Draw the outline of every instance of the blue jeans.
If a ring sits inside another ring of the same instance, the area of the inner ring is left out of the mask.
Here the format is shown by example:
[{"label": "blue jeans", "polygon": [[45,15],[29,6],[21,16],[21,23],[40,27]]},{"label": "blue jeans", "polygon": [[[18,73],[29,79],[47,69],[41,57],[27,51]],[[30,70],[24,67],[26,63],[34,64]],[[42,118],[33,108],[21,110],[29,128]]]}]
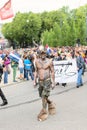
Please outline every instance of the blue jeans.
[{"label": "blue jeans", "polygon": [[4,84],[7,83],[8,83],[8,72],[6,70],[4,73]]},{"label": "blue jeans", "polygon": [[34,75],[32,71],[32,69],[30,69],[29,72],[30,75],[32,80],[34,80]]},{"label": "blue jeans", "polygon": [[24,78],[26,78],[26,70],[24,68]]},{"label": "blue jeans", "polygon": [[24,68],[19,68],[20,74],[23,74]]},{"label": "blue jeans", "polygon": [[83,68],[82,68],[80,69],[79,69],[78,73],[77,82],[77,86],[79,86],[83,84],[82,78]]},{"label": "blue jeans", "polygon": [[34,80],[34,76],[32,70],[31,69],[29,70],[25,70],[25,76],[28,81],[29,79],[29,75],[30,75],[32,80]]}]

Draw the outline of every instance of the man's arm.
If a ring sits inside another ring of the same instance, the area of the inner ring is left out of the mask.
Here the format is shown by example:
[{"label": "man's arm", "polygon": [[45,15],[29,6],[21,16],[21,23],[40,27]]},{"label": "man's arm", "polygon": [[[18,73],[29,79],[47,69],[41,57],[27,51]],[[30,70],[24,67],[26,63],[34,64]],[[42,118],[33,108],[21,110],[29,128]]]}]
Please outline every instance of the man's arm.
[{"label": "man's arm", "polygon": [[52,86],[52,90],[55,86],[55,74],[54,70],[53,61],[52,60],[50,64],[51,76]]},{"label": "man's arm", "polygon": [[35,66],[34,79],[34,86],[38,85],[37,84],[37,81],[36,83],[37,80],[38,71],[37,73],[38,70],[37,67],[37,63],[35,61]]}]

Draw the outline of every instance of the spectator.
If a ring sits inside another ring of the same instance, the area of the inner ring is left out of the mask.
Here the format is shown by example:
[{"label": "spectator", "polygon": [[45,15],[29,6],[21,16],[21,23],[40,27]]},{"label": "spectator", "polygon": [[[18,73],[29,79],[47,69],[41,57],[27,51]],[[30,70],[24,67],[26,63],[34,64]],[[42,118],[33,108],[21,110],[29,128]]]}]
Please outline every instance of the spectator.
[{"label": "spectator", "polygon": [[19,79],[23,79],[23,77],[24,65],[22,58],[20,58],[18,66],[20,73]]},{"label": "spectator", "polygon": [[25,71],[26,79],[29,80],[29,75],[30,75],[32,80],[34,80],[34,78],[31,66],[32,64],[30,60],[29,60],[27,56],[26,56],[24,60],[24,67]]},{"label": "spectator", "polygon": [[77,82],[77,86],[75,87],[80,88],[78,87],[83,86],[82,76],[83,70],[83,66],[84,60],[78,51],[75,52],[76,57],[77,67],[78,73]]},{"label": "spectator", "polygon": [[[0,96],[3,102],[4,103],[0,104],[0,106],[3,106],[8,104],[8,102],[2,90],[1,89],[0,87]],[[0,83],[1,83],[3,72],[3,67],[0,62]]]},{"label": "spectator", "polygon": [[[61,60],[66,60],[66,56],[63,52],[61,55]],[[67,83],[62,83],[62,87],[63,85],[65,88],[66,84]]]},{"label": "spectator", "polygon": [[16,79],[17,70],[18,64],[17,62],[12,60],[11,65],[11,66],[13,70],[13,82],[17,82]]},{"label": "spectator", "polygon": [[[25,58],[26,57],[28,56],[28,53],[25,49],[23,56],[23,63]],[[26,79],[26,71],[24,66],[24,79]]]},{"label": "spectator", "polygon": [[4,69],[3,67],[4,73],[4,84],[8,83],[8,79],[9,69],[10,60],[7,55],[6,55],[3,60],[4,60]]}]

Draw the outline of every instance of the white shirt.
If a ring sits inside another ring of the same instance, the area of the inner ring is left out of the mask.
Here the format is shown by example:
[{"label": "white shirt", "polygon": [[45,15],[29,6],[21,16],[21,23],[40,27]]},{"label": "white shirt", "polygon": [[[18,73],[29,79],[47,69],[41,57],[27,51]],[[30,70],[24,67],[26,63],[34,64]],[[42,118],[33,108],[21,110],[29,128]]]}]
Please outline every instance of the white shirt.
[{"label": "white shirt", "polygon": [[21,58],[19,61],[19,66],[17,67],[21,68],[24,68],[23,60]]}]

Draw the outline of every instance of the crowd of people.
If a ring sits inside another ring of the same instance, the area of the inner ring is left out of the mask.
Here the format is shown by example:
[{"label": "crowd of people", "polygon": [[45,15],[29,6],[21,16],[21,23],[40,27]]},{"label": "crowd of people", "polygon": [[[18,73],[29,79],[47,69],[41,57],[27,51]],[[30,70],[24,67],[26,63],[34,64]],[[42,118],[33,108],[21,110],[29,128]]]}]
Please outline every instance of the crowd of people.
[{"label": "crowd of people", "polygon": [[[35,47],[32,48],[11,50],[12,51],[3,50],[1,54],[0,55],[0,64],[2,64],[3,68],[4,80],[4,84],[7,84],[8,82],[8,74],[10,74],[10,66],[12,67],[13,73],[13,82],[17,82],[16,79],[16,75],[18,68],[20,73],[19,78],[21,80],[29,80],[31,77],[31,79],[33,82],[34,86],[36,86],[38,81],[39,85],[39,89],[38,87],[39,95],[42,99],[42,109],[37,118],[41,121],[47,119],[48,116],[47,107],[48,104],[48,110],[50,114],[54,114],[56,111],[56,109],[54,103],[48,99],[48,98],[50,94],[50,85],[53,89],[55,86],[55,85],[59,85],[59,82],[55,83],[55,73],[53,63],[53,61],[58,61],[72,59],[76,58],[78,76],[77,79],[76,87],[78,88],[84,84],[82,79],[82,75],[84,75],[85,70],[87,62],[87,48],[86,46],[72,47],[66,46],[68,47],[59,47],[53,48],[55,47],[49,47],[47,44],[44,48],[41,44],[41,46]],[[10,53],[12,53],[18,57],[18,60],[15,60],[15,58],[11,58],[10,55]],[[2,97],[3,102],[2,106],[7,104],[7,99],[5,98],[3,99]],[[66,82],[61,84],[65,87],[66,86]],[[3,92],[0,92],[0,96],[1,96]]]},{"label": "crowd of people", "polygon": [[[34,79],[34,73],[35,69],[34,64],[35,64],[35,60],[39,58],[40,54],[39,53],[39,47],[33,47],[35,48],[27,49],[19,49],[8,51],[9,50],[4,50],[1,52],[0,53],[0,62],[2,59],[2,61],[4,65],[4,84],[8,83],[8,75],[10,72],[10,65],[13,70],[13,82],[17,82],[16,79],[16,75],[18,68],[20,72],[20,74],[19,78],[22,79],[29,80],[29,78],[30,76],[33,81]],[[77,47],[58,47],[56,48],[50,47],[46,45],[45,48],[46,53],[46,57],[51,59],[54,60],[58,61],[62,60],[66,60],[70,58],[74,58],[77,57],[77,54],[75,53],[79,52],[80,56],[82,57],[86,64],[87,64],[87,47],[83,46]],[[9,54],[9,53],[13,53],[19,57],[20,57],[20,60],[17,62],[13,61],[15,60],[10,59]]]}]

